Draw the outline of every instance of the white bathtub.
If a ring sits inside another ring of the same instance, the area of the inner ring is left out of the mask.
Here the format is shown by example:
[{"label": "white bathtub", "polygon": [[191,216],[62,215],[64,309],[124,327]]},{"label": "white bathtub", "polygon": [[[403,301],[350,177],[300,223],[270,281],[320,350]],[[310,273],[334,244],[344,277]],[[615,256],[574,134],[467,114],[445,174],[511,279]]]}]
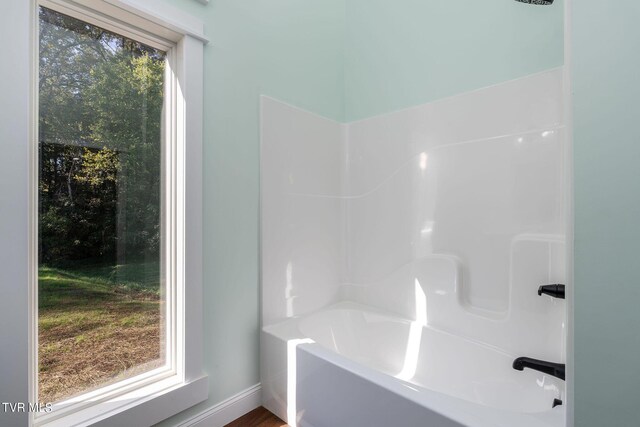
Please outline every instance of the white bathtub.
[{"label": "white bathtub", "polygon": [[564,406],[552,407],[554,399],[562,399],[564,395],[564,381],[527,369],[523,372],[513,370],[511,365],[516,355],[424,325],[422,321],[409,321],[372,308],[348,302],[344,302],[312,314],[265,327],[262,334],[262,373],[265,406],[289,422],[291,426],[334,427],[419,426],[520,427],[563,426],[565,422]]}]

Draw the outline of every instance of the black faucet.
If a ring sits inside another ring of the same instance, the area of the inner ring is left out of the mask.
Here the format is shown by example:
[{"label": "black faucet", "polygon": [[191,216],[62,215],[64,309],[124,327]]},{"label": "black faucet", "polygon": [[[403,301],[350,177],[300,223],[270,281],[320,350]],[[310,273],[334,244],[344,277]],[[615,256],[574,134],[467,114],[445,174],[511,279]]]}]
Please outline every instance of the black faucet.
[{"label": "black faucet", "polygon": [[539,287],[538,292],[539,297],[544,294],[552,297],[561,299],[565,299],[565,284],[552,284],[550,285],[544,285]]},{"label": "black faucet", "polygon": [[563,380],[565,380],[565,364],[562,364],[539,360],[531,358],[525,357],[520,357],[515,359],[513,363],[513,368],[517,370],[522,371],[526,368],[528,368],[548,374]]}]

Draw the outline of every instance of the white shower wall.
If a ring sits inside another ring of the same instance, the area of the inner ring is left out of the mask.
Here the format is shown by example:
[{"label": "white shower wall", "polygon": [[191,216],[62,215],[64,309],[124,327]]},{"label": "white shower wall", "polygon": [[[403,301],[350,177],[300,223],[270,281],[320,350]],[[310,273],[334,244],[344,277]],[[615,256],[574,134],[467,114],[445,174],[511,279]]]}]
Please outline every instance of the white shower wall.
[{"label": "white shower wall", "polygon": [[[564,121],[562,115],[562,69],[557,69],[400,111],[346,124],[337,123],[268,98],[262,100],[262,253],[263,325],[314,311],[344,298],[413,318],[425,315],[431,325],[497,346],[510,352],[552,360],[563,360],[564,302],[536,296],[538,285],[564,282]],[[426,313],[416,313],[418,294],[426,295]]]},{"label": "white shower wall", "polygon": [[314,311],[336,300],[341,281],[340,273],[345,247],[344,243],[341,189],[345,180],[343,164],[344,152],[344,125],[266,97],[261,97],[261,234],[262,322],[266,325]]}]

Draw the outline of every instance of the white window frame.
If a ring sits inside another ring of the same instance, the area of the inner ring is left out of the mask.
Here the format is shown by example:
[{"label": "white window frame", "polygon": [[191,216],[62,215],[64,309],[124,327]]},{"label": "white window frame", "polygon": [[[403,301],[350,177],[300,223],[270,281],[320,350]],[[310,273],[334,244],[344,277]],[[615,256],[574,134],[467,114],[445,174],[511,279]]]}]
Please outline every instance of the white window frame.
[{"label": "white window frame", "polygon": [[[0,329],[0,402],[37,403],[37,187],[38,177],[37,146],[38,6],[47,7],[163,50],[167,52],[165,127],[164,176],[163,194],[170,208],[163,211],[163,233],[169,246],[165,251],[169,256],[163,269],[168,283],[168,317],[166,366],[55,404],[51,413],[4,412],[0,406],[0,425],[44,426],[48,427],[94,425],[107,426],[152,425],[208,398],[208,379],[202,369],[202,197],[203,49],[207,41],[201,21],[154,0],[31,0],[27,2],[11,2],[0,22],[13,39],[23,36],[26,43],[19,43],[8,54],[14,54],[15,67],[0,74],[0,89],[16,97],[0,100],[0,115],[7,115],[6,122],[0,119],[0,140],[7,155],[25,163],[16,170],[10,167],[0,173],[0,181],[12,174],[12,187],[0,185],[0,215],[6,215],[0,233],[12,231],[7,237],[20,239],[20,244],[4,238],[0,241],[0,284],[12,301],[0,302],[0,324],[14,327]],[[22,246],[25,251],[15,253],[15,248]],[[27,108],[15,109],[16,103]]]}]

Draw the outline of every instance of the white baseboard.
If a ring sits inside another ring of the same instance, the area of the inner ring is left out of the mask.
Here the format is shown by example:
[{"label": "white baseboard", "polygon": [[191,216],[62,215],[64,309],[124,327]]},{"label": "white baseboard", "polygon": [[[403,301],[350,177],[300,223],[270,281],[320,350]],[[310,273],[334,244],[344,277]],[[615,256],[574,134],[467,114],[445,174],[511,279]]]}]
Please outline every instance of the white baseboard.
[{"label": "white baseboard", "polygon": [[234,420],[259,407],[262,403],[261,389],[262,390],[261,384],[257,384],[232,397],[209,408],[176,426],[177,427],[222,427]]}]

